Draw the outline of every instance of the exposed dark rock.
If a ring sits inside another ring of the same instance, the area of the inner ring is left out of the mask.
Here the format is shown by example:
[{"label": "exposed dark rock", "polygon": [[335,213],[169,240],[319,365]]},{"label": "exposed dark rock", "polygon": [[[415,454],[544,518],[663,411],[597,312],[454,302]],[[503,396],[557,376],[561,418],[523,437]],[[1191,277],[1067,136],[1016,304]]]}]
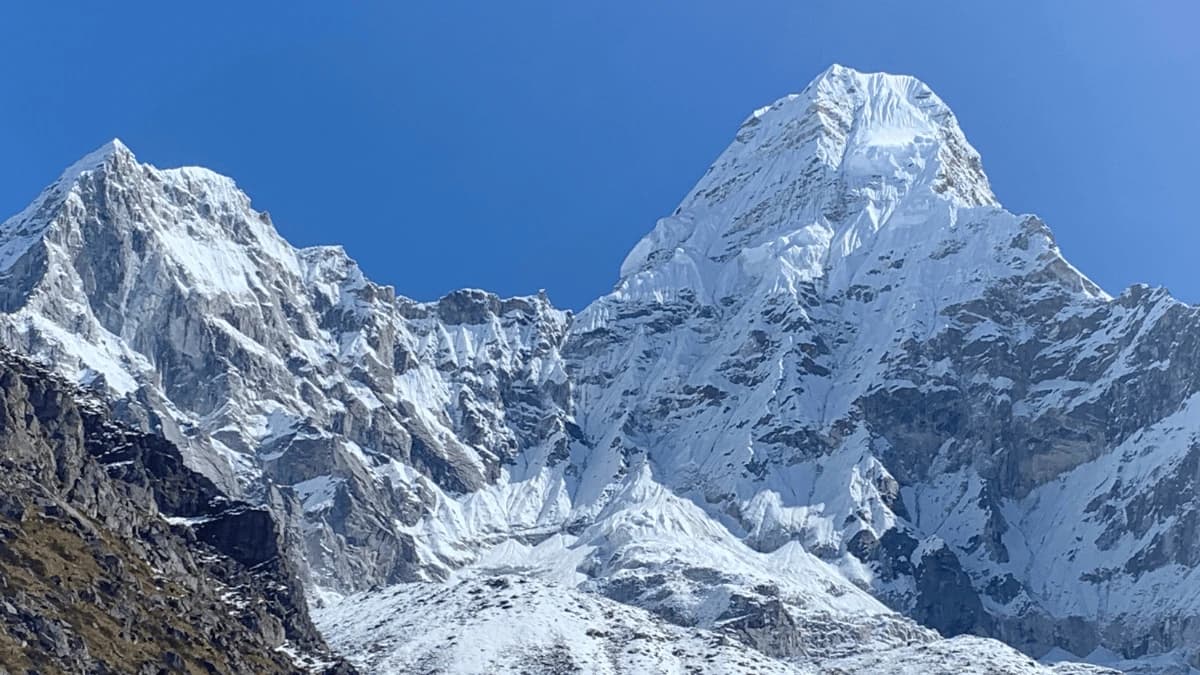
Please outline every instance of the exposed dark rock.
[{"label": "exposed dark rock", "polygon": [[0,349],[0,667],[13,672],[208,672],[237,673],[349,671],[329,654],[310,621],[298,577],[268,512],[227,500],[208,479],[185,467],[179,452],[165,440],[113,423],[102,405],[42,368]]}]

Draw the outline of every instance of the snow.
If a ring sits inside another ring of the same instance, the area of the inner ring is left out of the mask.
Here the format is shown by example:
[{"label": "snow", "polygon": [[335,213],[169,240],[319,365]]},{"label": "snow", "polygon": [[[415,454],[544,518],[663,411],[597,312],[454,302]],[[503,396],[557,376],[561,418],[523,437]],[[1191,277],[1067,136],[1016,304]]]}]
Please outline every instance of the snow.
[{"label": "snow", "polygon": [[[971,542],[992,525],[982,506],[995,467],[955,461],[955,438],[930,444],[929,478],[906,477],[897,503],[888,441],[858,422],[870,396],[958,396],[967,388],[986,390],[1022,422],[1092,404],[1141,367],[1137,348],[1175,306],[1165,296],[1153,302],[1114,301],[1063,259],[1048,232],[997,204],[979,159],[946,104],[915,78],[832,67],[801,92],[756,110],[694,189],[627,255],[616,288],[573,318],[539,296],[505,301],[475,289],[453,297],[488,309],[447,320],[440,303],[415,303],[369,281],[341,247],[292,248],[232,180],[197,166],[164,170],[138,163],[117,140],[84,158],[0,231],[0,284],[22,272],[36,285],[24,307],[0,318],[0,331],[82,383],[102,374],[111,394],[151,400],[190,444],[184,455],[259,491],[266,468],[302,463],[292,489],[303,505],[308,548],[344,556],[345,535],[326,529],[338,492],[368,495],[371,524],[411,539],[414,565],[401,571],[429,582],[349,594],[401,569],[378,570],[369,540],[347,566],[365,578],[318,577],[339,588],[313,588],[318,621],[331,642],[371,673],[444,667],[454,673],[576,666],[588,672],[930,672],[1048,672],[993,640],[938,640],[871,596],[911,593],[912,578],[883,579],[878,567],[848,552],[850,538],[900,528],[918,540],[912,563],[943,549],[956,554],[975,581],[1012,572],[1029,590],[1009,606],[985,597],[988,609],[1005,618],[1035,606],[1055,616],[1152,622],[1200,608],[1196,570],[1170,566],[1100,584],[1081,583],[1082,575],[1120,567],[1172,523],[1123,534],[1106,550],[1096,544],[1106,524],[1084,515],[1090,500],[1122,483],[1124,504],[1178,468],[1200,425],[1196,399],[1100,457],[1089,457],[1024,495],[1000,503],[1010,559],[1001,564]],[[1035,357],[1075,364],[1072,370],[1022,385],[1006,375],[978,371],[962,378],[946,355],[916,353],[899,369],[896,356],[954,333],[979,350],[1034,344],[1036,326],[994,320],[965,309],[1001,287],[1048,276],[1022,303],[1068,301],[1048,323],[1067,327],[1106,312],[1098,329],[1053,343]],[[825,652],[783,662],[735,642],[738,627],[756,618],[740,602],[779,603],[781,616],[820,633]],[[124,196],[107,225],[122,246],[96,250],[81,224],[100,211],[85,177],[108,170]],[[411,448],[395,438],[425,442],[466,479],[448,488],[407,461]],[[202,362],[216,398],[187,405],[163,383]],[[92,289],[76,262],[115,253],[129,256],[111,288]],[[35,274],[15,264],[42,242],[47,270]],[[1086,658],[1115,665],[1121,659],[1098,652]]]},{"label": "snow", "polygon": [[29,251],[33,246],[42,240],[42,232],[38,230],[30,232],[14,232],[6,227],[4,227],[5,236],[0,242],[0,271],[7,271]]},{"label": "snow", "polygon": [[187,288],[201,293],[212,294],[224,292],[234,296],[246,295],[250,290],[253,265],[246,256],[245,247],[234,242],[220,239],[210,240],[199,239],[196,232],[184,224],[184,228],[159,231],[158,236],[169,251],[172,261],[181,267],[192,284]]},{"label": "snow", "polygon": [[966,636],[883,652],[871,652],[827,663],[830,672],[863,675],[926,675],[931,672],[952,673],[959,675],[990,675],[1001,673],[1048,675],[1055,673],[1085,675],[1118,675],[1116,671],[1076,664],[1064,664],[1060,666],[1044,666],[996,641]]},{"label": "snow", "polygon": [[[1061,670],[1039,664],[996,641],[969,637],[941,640],[843,658],[778,660],[744,648],[724,633],[669,624],[647,612],[594,594],[568,590],[519,573],[481,574],[441,584],[415,583],[349,596],[314,611],[315,622],[334,648],[350,655],[352,663],[366,672],[386,674],[416,672],[477,673],[577,672],[602,674],[631,673],[727,673],[924,675],[933,672],[987,675],[1116,674],[1112,671],[1070,665]],[[728,626],[743,617],[732,617],[720,623]]]},{"label": "snow", "polygon": [[0,273],[6,272],[34,246],[42,241],[52,222],[34,219],[41,211],[53,209],[55,204],[63,202],[69,198],[75,183],[83,176],[97,170],[110,162],[115,155],[123,154],[132,159],[132,155],[118,139],[114,139],[80,159],[65,170],[56,181],[24,209],[0,224]]},{"label": "snow", "polygon": [[187,517],[163,516],[163,520],[172,525],[191,527],[209,522],[213,519],[210,517]]},{"label": "snow", "polygon": [[104,166],[114,157],[120,155],[133,159],[133,154],[125,144],[118,138],[114,138],[86,155],[63,171],[56,183],[57,185],[66,186],[78,180],[83,174],[94,171]]},{"label": "snow", "polygon": [[[870,245],[880,229],[907,230],[933,244],[924,235],[942,218],[952,225],[959,210],[997,206],[982,172],[969,177],[974,181],[942,196],[934,193],[939,174],[948,162],[978,160],[945,105],[925,85],[911,77],[860,73],[835,65],[797,96],[789,96],[755,113],[752,125],[721,155],[672,216],[659,221],[653,232],[637,244],[622,266],[620,295],[626,299],[662,297],[668,288],[691,288],[714,300],[742,288],[747,276],[766,274],[762,262],[787,261],[780,283],[818,279],[855,252]],[[833,223],[823,216],[836,179],[867,197],[855,220]],[[945,135],[955,140],[967,157],[946,157]],[[739,264],[719,263],[736,251]],[[666,260],[665,264],[650,264],[652,258]]]},{"label": "snow", "polygon": [[96,372],[103,375],[109,388],[120,395],[134,391],[137,387],[136,377],[130,373],[149,368],[145,360],[129,353],[113,335],[101,333],[94,342],[83,339],[40,315],[22,310],[15,316],[16,322],[27,332],[36,331],[40,337],[53,343],[59,352],[54,364],[72,380],[81,381],[94,378]]},{"label": "snow", "polygon": [[741,648],[709,632],[668,625],[647,612],[594,595],[567,590],[519,574],[481,576],[445,584],[405,584],[380,592],[355,595],[315,612],[316,623],[335,649],[351,654],[351,661],[365,672],[382,673],[433,672],[461,673],[573,672],[600,673],[801,673],[810,671]]},{"label": "snow", "polygon": [[339,486],[344,480],[329,476],[319,476],[314,478],[294,484],[291,486],[301,501],[306,512],[319,512],[331,508]]},{"label": "snow", "polygon": [[[1101,584],[1079,583],[1080,577],[1109,568],[1120,568],[1170,523],[1158,524],[1142,533],[1126,532],[1108,548],[1098,545],[1106,523],[1088,515],[1088,502],[1122,484],[1125,494],[1135,494],[1133,486],[1151,485],[1181,463],[1200,438],[1200,395],[1191,397],[1182,409],[1145,429],[1100,459],[1082,465],[1031,493],[1020,505],[1014,505],[1014,521],[1027,536],[1024,547],[1016,544],[1032,587],[1041,602],[1057,614],[1102,617],[1142,616],[1164,611],[1176,614],[1200,603],[1200,571],[1171,564],[1144,574],[1139,578],[1121,574]],[[1136,463],[1125,460],[1132,454],[1139,455]],[[1077,533],[1074,537],[1061,536],[1062,531]]]}]

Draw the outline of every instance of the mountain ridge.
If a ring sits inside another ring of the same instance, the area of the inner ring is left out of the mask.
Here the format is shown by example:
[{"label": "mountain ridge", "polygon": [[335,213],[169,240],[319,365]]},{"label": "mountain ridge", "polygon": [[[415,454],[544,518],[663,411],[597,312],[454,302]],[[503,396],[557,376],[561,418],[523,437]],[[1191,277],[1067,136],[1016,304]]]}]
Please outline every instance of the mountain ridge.
[{"label": "mountain ridge", "polygon": [[[840,659],[854,644],[884,651],[931,638],[903,615],[950,635],[967,632],[1000,638],[1039,658],[1056,650],[1095,659],[1165,657],[1197,665],[1189,644],[1200,602],[1149,603],[1146,585],[1176,582],[1196,568],[1188,474],[1200,326],[1195,308],[1135,286],[1113,299],[1064,259],[1044,222],[1000,208],[976,154],[947,106],[919,80],[832,66],[802,92],[755,111],[692,192],[628,254],[615,289],[577,314],[556,310],[544,295],[507,299],[468,289],[422,304],[372,283],[339,247],[291,248],[232,181],[200,169],[155,170],[114,144],[98,168],[78,171],[57,207],[32,207],[0,226],[0,337],[22,351],[56,361],[67,377],[113,390],[129,419],[178,442],[190,461],[231,493],[268,503],[305,550],[300,563],[334,609],[338,596],[398,582],[438,580],[514,567],[644,609],[666,622],[721,633],[777,659]],[[815,633],[846,625],[818,647],[776,636]],[[1153,452],[1158,472],[1131,458]],[[1134,640],[1129,625],[1155,640]]]}]

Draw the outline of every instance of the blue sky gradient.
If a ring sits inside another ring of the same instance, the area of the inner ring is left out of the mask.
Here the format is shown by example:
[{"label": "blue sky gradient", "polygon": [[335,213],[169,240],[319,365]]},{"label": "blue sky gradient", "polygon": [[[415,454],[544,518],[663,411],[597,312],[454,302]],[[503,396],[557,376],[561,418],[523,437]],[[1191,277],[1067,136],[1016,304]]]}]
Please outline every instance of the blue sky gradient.
[{"label": "blue sky gradient", "polygon": [[14,214],[76,158],[118,135],[144,161],[160,166],[200,164],[233,176],[294,244],[342,243],[372,278],[423,301],[462,286],[482,287],[508,296],[546,289],[557,305],[579,308],[611,287],[626,251],[679,201],[752,110],[801,87],[831,63],[917,75],[954,108],[969,139],[980,151],[997,195],[1011,211],[1039,213],[1053,228],[1067,257],[1113,294],[1135,281],[1167,286],[1185,301],[1200,301],[1200,276],[1194,272],[1200,237],[1191,209],[1199,192],[1200,4],[1181,1],[1131,3],[1060,0],[1045,3],[728,1],[612,2],[407,0],[403,2],[8,2],[0,12],[0,213]]}]

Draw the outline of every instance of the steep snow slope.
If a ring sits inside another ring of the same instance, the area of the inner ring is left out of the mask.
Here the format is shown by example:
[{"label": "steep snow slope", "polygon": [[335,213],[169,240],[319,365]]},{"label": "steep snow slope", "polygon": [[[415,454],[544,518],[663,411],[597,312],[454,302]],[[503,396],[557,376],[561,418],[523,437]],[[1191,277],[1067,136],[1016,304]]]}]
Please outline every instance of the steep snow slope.
[{"label": "steep snow slope", "polygon": [[1112,299],[1066,262],[1040,219],[1004,212],[951,110],[919,80],[834,66],[798,93],[754,113],[694,189],[626,258],[615,289],[574,318],[540,297],[505,299],[468,289],[431,303],[415,303],[369,281],[339,247],[292,248],[229,179],[197,168],[162,170],[140,163],[117,141],[85,158],[0,229],[0,334],[6,343],[56,364],[66,375],[115,396],[126,418],[180,442],[191,463],[233,493],[269,504],[302,544],[311,581],[330,599],[397,582],[436,582],[470,570],[506,570],[650,611],[655,621],[720,633],[771,657],[803,664],[920,644],[947,655],[968,642],[942,643],[897,611],[939,631],[997,636],[1033,656],[1074,654],[1195,663],[1200,598],[1184,592],[1200,559],[1196,504],[1200,314],[1163,293],[1138,286]]}]

